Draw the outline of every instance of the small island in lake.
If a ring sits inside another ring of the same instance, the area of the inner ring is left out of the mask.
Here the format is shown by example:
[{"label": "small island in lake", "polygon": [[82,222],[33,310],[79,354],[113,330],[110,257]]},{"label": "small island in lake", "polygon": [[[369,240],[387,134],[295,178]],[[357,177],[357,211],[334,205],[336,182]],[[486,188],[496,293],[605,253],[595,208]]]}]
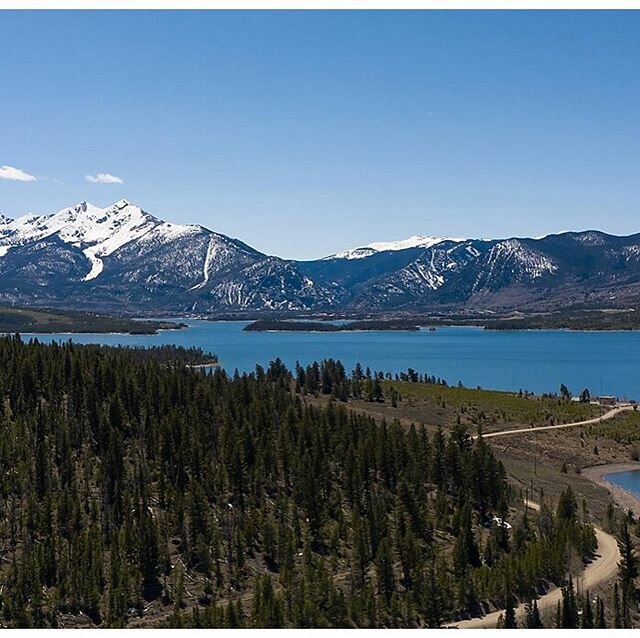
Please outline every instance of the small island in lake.
[{"label": "small island in lake", "polygon": [[268,331],[299,332],[335,332],[358,331],[417,331],[421,328],[412,321],[401,319],[394,320],[371,320],[353,321],[341,324],[336,324],[327,322],[311,321],[269,320],[257,320],[245,327],[243,331],[264,332]]},{"label": "small island in lake", "polygon": [[626,310],[597,310],[553,313],[500,318],[487,321],[484,326],[487,330],[562,330],[585,331],[632,331],[640,329],[640,316],[632,309]]}]

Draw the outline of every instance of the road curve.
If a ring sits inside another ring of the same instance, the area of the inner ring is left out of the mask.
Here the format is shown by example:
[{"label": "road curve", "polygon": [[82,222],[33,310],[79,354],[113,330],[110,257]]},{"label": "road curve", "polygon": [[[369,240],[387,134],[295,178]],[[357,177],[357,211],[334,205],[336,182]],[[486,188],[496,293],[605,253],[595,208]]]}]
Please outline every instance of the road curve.
[{"label": "road curve", "polygon": [[[620,559],[620,555],[617,543],[614,537],[596,526],[595,530],[598,543],[598,553],[593,561],[587,565],[582,573],[574,581],[581,592],[592,590],[597,586],[611,580],[616,576],[618,563]],[[448,626],[459,628],[495,628],[501,615],[504,611],[500,610],[481,617],[462,621]],[[562,592],[560,588],[555,587],[537,600],[538,610],[543,617],[555,611],[557,604],[562,598]],[[524,620],[525,607],[524,603],[516,607],[516,618],[520,624]]]},{"label": "road curve", "polygon": [[[578,591],[583,592],[590,590],[615,578],[620,555],[617,541],[612,535],[597,527],[594,527],[598,544],[596,556],[574,580]],[[454,623],[447,626],[459,628],[495,628],[503,611],[499,610],[479,618],[475,618]],[[558,603],[562,598],[561,588],[555,587],[537,599],[538,609],[544,620],[544,616],[554,612]],[[525,604],[523,603],[516,608],[516,618],[519,623],[523,621],[525,613]],[[540,506],[532,501],[528,501],[526,506],[539,512]]]},{"label": "road curve", "polygon": [[[601,584],[611,580],[616,576],[618,563],[620,559],[619,549],[615,538],[603,530],[594,526],[598,544],[596,557],[585,568],[575,581],[579,591],[591,590]],[[513,429],[490,433],[482,435],[484,439],[500,437],[516,434],[574,427],[600,423],[613,418],[622,412],[635,409],[633,405],[622,405],[614,408],[599,417],[577,422],[545,426]],[[447,626],[459,628],[495,628],[503,610],[499,610],[479,618],[475,618],[454,623]],[[562,599],[562,592],[560,588],[554,587],[536,601],[541,615],[555,611],[557,604]],[[525,607],[524,603],[516,607],[516,619],[520,622],[524,619]],[[532,501],[527,501],[526,506],[539,512],[540,505]]]},{"label": "road curve", "polygon": [[[622,412],[635,409],[633,405],[621,405],[610,410],[601,416],[586,420],[577,422],[544,426],[511,429],[483,434],[483,439],[495,438],[510,435],[532,432],[537,432],[549,430],[560,429],[599,423],[613,418]],[[476,434],[473,438],[477,438]]]}]

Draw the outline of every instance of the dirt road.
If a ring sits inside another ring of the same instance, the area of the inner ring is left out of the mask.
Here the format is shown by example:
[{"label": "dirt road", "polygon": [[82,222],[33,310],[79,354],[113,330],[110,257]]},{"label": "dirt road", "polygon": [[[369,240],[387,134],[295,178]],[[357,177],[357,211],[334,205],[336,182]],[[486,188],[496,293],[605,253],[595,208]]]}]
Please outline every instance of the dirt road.
[{"label": "dirt road", "polygon": [[[598,544],[597,554],[594,560],[586,566],[582,573],[574,579],[580,592],[590,590],[615,578],[620,555],[616,539],[602,529],[595,527]],[[599,417],[577,422],[547,426],[514,429],[490,433],[483,435],[485,439],[511,435],[516,434],[574,427],[599,423],[613,418],[622,412],[635,409],[630,405],[622,405],[614,408]],[[478,618],[461,621],[449,626],[461,628],[495,628],[503,611],[499,610]],[[553,613],[562,597],[562,593],[560,588],[555,587],[537,600],[538,609],[543,619]],[[524,619],[525,607],[522,603],[516,610],[516,617],[519,623]],[[540,505],[532,501],[527,501],[526,506],[537,511],[540,509]]]},{"label": "dirt road", "polygon": [[[581,574],[574,578],[578,591],[582,592],[593,589],[597,586],[611,580],[616,576],[618,563],[620,559],[619,549],[615,538],[600,528],[595,527],[598,544],[596,557],[585,568]],[[538,609],[543,619],[554,613],[558,602],[561,601],[562,595],[560,588],[555,587],[537,600]],[[495,628],[499,618],[504,611],[500,610],[479,618],[461,621],[449,626],[461,628]],[[524,618],[525,606],[523,604],[516,608],[516,618],[520,624]],[[539,504],[530,501],[526,504],[530,509],[539,510]]]},{"label": "dirt road", "polygon": [[483,438],[486,439],[531,432],[536,432],[595,424],[608,420],[613,418],[622,412],[633,410],[635,406],[629,405],[621,405],[610,410],[601,416],[582,421],[563,424],[545,426],[511,429],[483,434]]}]

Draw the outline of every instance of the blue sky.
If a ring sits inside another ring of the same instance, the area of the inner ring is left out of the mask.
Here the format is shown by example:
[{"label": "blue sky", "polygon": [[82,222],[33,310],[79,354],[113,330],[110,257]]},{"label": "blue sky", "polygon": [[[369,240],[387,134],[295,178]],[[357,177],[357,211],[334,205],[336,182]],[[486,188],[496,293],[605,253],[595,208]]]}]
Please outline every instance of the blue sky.
[{"label": "blue sky", "polygon": [[[597,228],[622,235],[640,231],[640,37],[640,12],[2,12],[0,19],[0,166],[19,168],[37,181],[16,181],[16,172],[0,169],[0,211],[14,217],[27,212],[48,213],[84,199],[103,206],[124,197],[171,221],[200,224],[243,240],[265,252],[293,258],[313,258],[372,241],[398,239],[415,234],[479,237],[534,236],[569,229]],[[85,178],[103,173],[119,177],[123,183],[91,183]]]}]

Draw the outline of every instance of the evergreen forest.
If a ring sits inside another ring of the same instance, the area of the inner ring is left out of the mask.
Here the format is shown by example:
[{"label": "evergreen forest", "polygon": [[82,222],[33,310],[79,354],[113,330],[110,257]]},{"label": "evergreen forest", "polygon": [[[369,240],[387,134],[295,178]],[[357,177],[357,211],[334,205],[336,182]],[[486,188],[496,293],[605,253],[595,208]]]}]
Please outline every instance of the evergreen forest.
[{"label": "evergreen forest", "polygon": [[[487,442],[461,425],[446,429],[379,421],[348,408],[351,396],[385,402],[383,376],[361,368],[347,372],[339,361],[327,360],[290,371],[278,360],[249,374],[230,374],[219,368],[200,370],[186,365],[208,356],[177,348],[150,350],[26,342],[18,336],[0,337],[0,625],[6,627],[438,627],[491,610],[504,609],[503,626],[514,626],[513,606],[527,602],[527,626],[541,626],[535,598],[554,584],[565,588],[558,626],[604,623],[613,615],[610,600],[585,601],[574,592],[571,567],[593,555],[598,542],[570,487],[555,504],[543,502],[538,513],[513,507],[522,500]],[[629,537],[628,569],[616,593],[621,624],[625,621],[624,603],[636,596],[637,560]],[[442,383],[438,378],[403,376],[413,382]]]}]

